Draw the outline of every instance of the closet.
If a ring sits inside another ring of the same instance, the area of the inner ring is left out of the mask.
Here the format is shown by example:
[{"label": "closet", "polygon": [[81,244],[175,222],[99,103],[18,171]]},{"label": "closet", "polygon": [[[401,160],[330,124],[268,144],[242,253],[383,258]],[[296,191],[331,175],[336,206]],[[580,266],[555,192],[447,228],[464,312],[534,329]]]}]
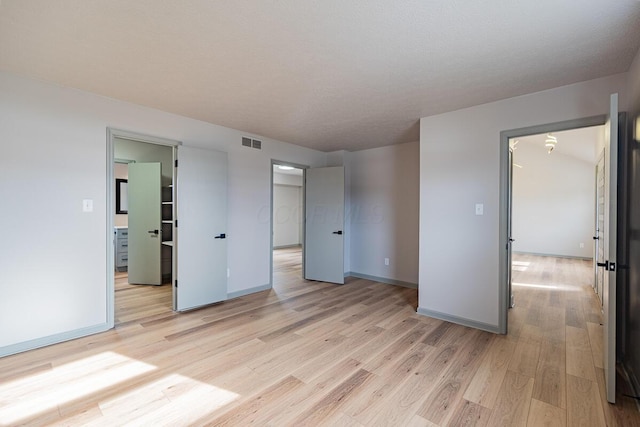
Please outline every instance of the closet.
[{"label": "closet", "polygon": [[[114,138],[115,177],[118,183],[116,196],[117,206],[126,206],[127,210],[120,209],[115,211],[114,232],[117,237],[121,237],[123,232],[127,234],[126,244],[122,244],[122,238],[116,238],[115,263],[117,270],[121,271],[126,267],[128,283],[146,285],[159,285],[173,283],[173,252],[174,226],[173,147],[148,143],[120,138]],[[124,192],[126,199],[122,196],[124,187]]]}]

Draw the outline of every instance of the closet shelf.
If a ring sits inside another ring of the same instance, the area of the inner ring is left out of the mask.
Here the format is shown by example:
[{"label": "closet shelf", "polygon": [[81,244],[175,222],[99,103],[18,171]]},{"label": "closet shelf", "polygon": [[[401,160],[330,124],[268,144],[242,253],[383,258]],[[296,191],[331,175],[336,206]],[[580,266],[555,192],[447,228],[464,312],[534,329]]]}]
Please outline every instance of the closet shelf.
[{"label": "closet shelf", "polygon": [[171,220],[162,220],[162,223],[165,224],[171,224],[174,222]]},{"label": "closet shelf", "polygon": [[174,203],[171,201],[164,201],[163,200],[162,205],[171,205]]},{"label": "closet shelf", "polygon": [[162,245],[173,247],[174,244],[173,241],[164,241],[160,243],[162,243]]}]

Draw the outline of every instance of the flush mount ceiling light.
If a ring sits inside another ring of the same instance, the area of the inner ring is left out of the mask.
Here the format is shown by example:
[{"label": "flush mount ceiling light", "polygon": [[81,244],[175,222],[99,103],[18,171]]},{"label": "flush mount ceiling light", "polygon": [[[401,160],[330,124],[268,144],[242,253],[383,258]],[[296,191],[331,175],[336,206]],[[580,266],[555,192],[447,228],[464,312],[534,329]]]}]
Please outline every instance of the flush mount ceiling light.
[{"label": "flush mount ceiling light", "polygon": [[295,169],[294,167],[290,166],[282,165],[278,165],[278,169],[283,170],[291,170]]},{"label": "flush mount ceiling light", "polygon": [[557,138],[550,133],[548,133],[545,142],[545,146],[547,149],[548,154],[550,154],[553,150],[554,149],[557,142]]}]

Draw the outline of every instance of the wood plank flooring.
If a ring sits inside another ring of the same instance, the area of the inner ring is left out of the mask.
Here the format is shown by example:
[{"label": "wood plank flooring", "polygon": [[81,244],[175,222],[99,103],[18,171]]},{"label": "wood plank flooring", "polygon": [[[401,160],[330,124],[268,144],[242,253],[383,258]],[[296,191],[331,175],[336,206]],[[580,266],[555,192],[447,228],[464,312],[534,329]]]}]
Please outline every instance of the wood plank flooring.
[{"label": "wood plank flooring", "polygon": [[445,426],[640,425],[640,417],[633,400],[619,393],[617,406],[606,404],[602,363],[602,329],[599,301],[591,289],[591,267],[589,262],[545,257],[516,256],[514,265],[516,307],[510,311],[510,334],[499,336],[415,314],[418,291],[352,278],[343,286],[301,280],[299,250],[288,249],[275,252],[274,288],[182,315],[171,312],[171,286],[130,286],[122,274],[116,286],[117,328],[108,332],[0,359],[0,425],[223,425],[298,426],[302,425],[377,426]]}]

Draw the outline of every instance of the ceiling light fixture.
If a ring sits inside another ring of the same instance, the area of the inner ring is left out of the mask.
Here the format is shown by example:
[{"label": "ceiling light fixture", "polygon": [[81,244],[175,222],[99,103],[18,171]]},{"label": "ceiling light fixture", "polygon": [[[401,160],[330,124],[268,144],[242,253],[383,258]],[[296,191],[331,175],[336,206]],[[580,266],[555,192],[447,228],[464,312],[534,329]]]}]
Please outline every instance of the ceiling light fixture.
[{"label": "ceiling light fixture", "polygon": [[557,138],[550,133],[548,133],[545,142],[545,146],[547,149],[548,154],[550,154],[553,150],[554,149],[557,142]]},{"label": "ceiling light fixture", "polygon": [[282,165],[278,165],[278,169],[283,170],[291,170],[295,169],[294,167],[290,166]]}]

